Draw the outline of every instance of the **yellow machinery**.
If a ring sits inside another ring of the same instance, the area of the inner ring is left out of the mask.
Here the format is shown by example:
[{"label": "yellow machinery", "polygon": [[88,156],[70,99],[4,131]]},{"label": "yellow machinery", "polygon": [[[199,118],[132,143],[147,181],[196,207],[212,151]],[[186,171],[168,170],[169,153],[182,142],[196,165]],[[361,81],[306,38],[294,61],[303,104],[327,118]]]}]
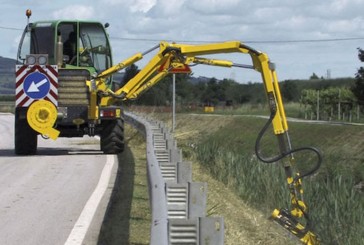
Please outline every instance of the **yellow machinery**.
[{"label": "yellow machinery", "polygon": [[[111,53],[108,38],[101,24],[96,22],[61,21],[29,23],[23,35],[22,41],[29,33],[34,36],[25,56],[21,53],[25,44],[20,44],[18,57],[23,61],[23,65],[17,65],[17,102],[15,124],[15,148],[17,154],[34,154],[36,147],[36,135],[41,134],[51,138],[84,136],[84,134],[101,136],[101,149],[106,153],[117,153],[123,150],[123,132],[122,109],[117,102],[135,99],[170,73],[183,73],[190,72],[190,65],[199,64],[224,67],[239,67],[255,70],[261,74],[271,114],[267,123],[259,134],[256,144],[256,154],[261,161],[269,163],[281,161],[285,171],[290,194],[291,206],[290,210],[274,210],[272,218],[295,235],[305,244],[319,244],[318,238],[313,232],[308,213],[308,208],[303,199],[302,179],[317,170],[321,161],[320,153],[314,148],[309,147],[293,150],[290,143],[287,121],[281,96],[274,64],[269,59],[267,54],[256,50],[238,41],[196,45],[177,44],[164,42],[143,53],[138,53],[115,65],[111,65]],[[115,90],[109,85],[113,74],[135,63],[151,52],[157,52],[140,72],[119,89]],[[298,173],[293,170],[294,161],[293,152],[309,149],[318,155],[318,162],[316,167],[307,173]],[[260,140],[271,123],[279,143],[280,155],[267,159],[260,154]],[[251,56],[252,65],[237,64],[227,60],[205,58],[202,56],[223,53],[238,53]],[[72,37],[74,32],[75,37],[76,52],[71,53],[66,50],[66,37]],[[52,42],[49,50],[41,50],[48,45],[38,45],[45,42]],[[38,38],[43,37],[48,39],[34,41],[35,36]],[[25,145],[22,140],[28,140]],[[31,14],[27,12],[28,19]]]}]

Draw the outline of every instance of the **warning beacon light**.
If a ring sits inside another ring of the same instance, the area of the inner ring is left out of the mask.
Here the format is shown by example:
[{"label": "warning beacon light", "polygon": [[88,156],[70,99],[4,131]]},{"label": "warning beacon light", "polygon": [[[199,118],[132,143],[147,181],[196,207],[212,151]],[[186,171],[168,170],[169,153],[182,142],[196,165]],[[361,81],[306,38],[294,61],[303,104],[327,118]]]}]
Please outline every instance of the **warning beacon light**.
[{"label": "warning beacon light", "polygon": [[26,15],[28,19],[29,19],[32,13],[33,12],[29,9],[26,10]]}]

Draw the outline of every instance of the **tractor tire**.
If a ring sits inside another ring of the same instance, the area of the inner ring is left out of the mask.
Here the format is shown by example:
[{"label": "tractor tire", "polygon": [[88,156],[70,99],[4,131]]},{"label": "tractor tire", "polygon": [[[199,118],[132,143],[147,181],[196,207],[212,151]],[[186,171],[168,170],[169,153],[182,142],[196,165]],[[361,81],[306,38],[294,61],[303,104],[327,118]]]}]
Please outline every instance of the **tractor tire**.
[{"label": "tractor tire", "polygon": [[102,151],[106,154],[118,154],[124,151],[124,123],[122,119],[118,119],[116,120],[104,121],[103,124],[103,129],[100,135],[100,145],[101,151]]},{"label": "tractor tire", "polygon": [[32,155],[36,154],[37,150],[37,132],[36,132],[29,126],[27,121],[23,119],[21,119],[15,118],[15,134],[14,138],[15,142],[15,154],[18,155]]}]

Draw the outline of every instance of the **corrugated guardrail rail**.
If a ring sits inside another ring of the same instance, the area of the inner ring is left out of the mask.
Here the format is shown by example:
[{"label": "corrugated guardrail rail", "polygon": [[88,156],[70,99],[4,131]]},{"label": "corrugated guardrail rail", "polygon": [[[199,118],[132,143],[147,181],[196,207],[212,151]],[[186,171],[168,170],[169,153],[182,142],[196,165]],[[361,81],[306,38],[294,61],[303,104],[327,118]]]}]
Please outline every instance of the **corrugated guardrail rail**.
[{"label": "corrugated guardrail rail", "polygon": [[146,137],[147,150],[147,167],[149,190],[150,204],[152,215],[151,233],[150,244],[155,245],[197,244],[206,245],[224,244],[224,222],[222,217],[206,217],[207,189],[207,183],[192,182],[192,167],[190,162],[184,162],[182,159],[182,152],[177,147],[176,142],[163,124],[125,111],[125,121],[131,125]]}]

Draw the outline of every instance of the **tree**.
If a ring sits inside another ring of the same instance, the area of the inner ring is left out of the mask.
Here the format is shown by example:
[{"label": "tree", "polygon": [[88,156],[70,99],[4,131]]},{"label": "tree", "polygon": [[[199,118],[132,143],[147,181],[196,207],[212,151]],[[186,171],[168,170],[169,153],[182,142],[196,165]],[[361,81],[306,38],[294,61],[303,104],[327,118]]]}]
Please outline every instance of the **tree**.
[{"label": "tree", "polygon": [[290,80],[286,80],[288,81],[283,82],[281,88],[281,92],[283,97],[287,102],[294,101],[298,101],[299,99],[299,92],[296,83]]},{"label": "tree", "polygon": [[218,96],[219,89],[219,85],[217,79],[213,77],[208,81],[207,86],[202,95],[201,96],[202,101],[206,104],[208,104],[217,105],[219,101]]},{"label": "tree", "polygon": [[[355,85],[353,86],[352,91],[357,98],[358,99],[358,103],[363,105],[364,103],[364,67],[360,67],[357,72],[355,77],[356,79]],[[360,48],[358,48],[359,54],[358,52],[358,57],[361,62],[364,62],[364,50]]]},{"label": "tree", "polygon": [[310,77],[310,78],[308,79],[313,80],[319,79],[319,78],[314,72]]},{"label": "tree", "polygon": [[125,74],[122,81],[122,84],[125,84],[130,80],[136,75],[137,75],[140,70],[139,70],[137,65],[133,64],[130,65],[130,66],[125,69]]},{"label": "tree", "polygon": [[[174,74],[176,79],[176,102],[177,104],[186,105],[194,104],[199,102],[199,97],[197,96],[198,97],[195,96],[194,85],[188,81],[191,75],[187,74]],[[171,75],[167,77],[170,77],[170,90],[172,93],[172,84],[173,76],[171,73]]]},{"label": "tree", "polygon": [[[300,102],[304,105],[305,113],[310,114],[317,116],[317,108],[319,105],[319,110],[320,118],[325,119],[331,119],[335,118],[339,113],[340,115],[336,118],[340,119],[342,113],[348,115],[353,112],[353,109],[357,102],[355,97],[350,89],[345,87],[331,87],[327,89],[316,90],[312,89],[306,89],[302,90]],[[319,96],[319,101],[317,97],[317,96]]]},{"label": "tree", "polygon": [[155,85],[150,88],[141,94],[136,101],[137,104],[156,106],[164,106],[169,104],[170,103],[171,95],[171,84],[170,80],[165,78],[160,81]]}]

